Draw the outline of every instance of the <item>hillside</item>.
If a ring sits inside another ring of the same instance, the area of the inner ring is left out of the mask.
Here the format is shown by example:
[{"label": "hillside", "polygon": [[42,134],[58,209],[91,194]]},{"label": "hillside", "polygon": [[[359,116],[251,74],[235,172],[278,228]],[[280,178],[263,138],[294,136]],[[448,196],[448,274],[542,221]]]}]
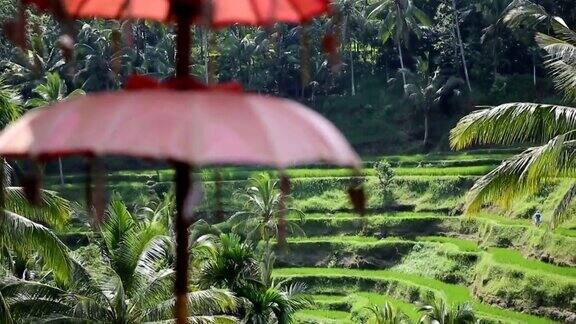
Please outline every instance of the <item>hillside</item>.
[{"label": "hillside", "polygon": [[[559,320],[572,321],[576,318],[576,307],[573,299],[576,294],[576,224],[568,222],[551,232],[533,225],[530,217],[536,209],[542,210],[545,216],[551,212],[574,181],[567,179],[551,184],[536,195],[518,200],[509,212],[493,208],[472,217],[460,215],[462,197],[477,177],[491,170],[510,151],[480,152],[403,156],[387,156],[396,174],[390,186],[391,196],[382,196],[372,164],[377,158],[368,158],[363,172],[369,199],[369,213],[362,217],[351,212],[345,191],[351,180],[349,170],[323,168],[301,168],[287,171],[292,178],[292,206],[304,211],[307,217],[300,224],[307,237],[290,237],[287,249],[278,251],[275,275],[280,278],[305,282],[315,303],[315,307],[298,313],[297,317],[301,323],[335,323],[354,322],[367,315],[365,306],[387,301],[406,311],[412,318],[418,317],[413,304],[430,292],[443,296],[450,304],[468,302],[483,319],[508,323],[551,323]],[[149,193],[154,195],[166,193],[172,173],[168,170],[137,172],[116,172],[109,175],[108,189],[119,193],[131,203],[141,203]],[[263,170],[232,168],[222,171],[223,205],[228,214],[242,207],[232,194],[245,186],[248,176]],[[83,196],[82,176],[70,175],[64,188],[58,185],[56,176],[47,178],[50,188],[60,190],[65,197],[76,200]],[[211,219],[214,203],[214,171],[206,170],[199,174],[205,182],[205,199],[198,215]],[[75,249],[91,240],[82,234],[85,220],[75,219],[76,233],[62,235]],[[298,222],[297,215],[290,218]]]}]

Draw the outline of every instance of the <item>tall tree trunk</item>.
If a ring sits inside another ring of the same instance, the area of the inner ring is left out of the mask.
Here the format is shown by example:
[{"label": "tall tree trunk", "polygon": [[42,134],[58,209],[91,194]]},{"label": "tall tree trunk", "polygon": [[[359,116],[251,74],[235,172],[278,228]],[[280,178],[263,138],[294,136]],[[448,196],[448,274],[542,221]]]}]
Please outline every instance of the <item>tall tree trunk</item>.
[{"label": "tall tree trunk", "polygon": [[403,88],[405,94],[406,92],[406,86],[407,82],[406,79],[405,68],[403,58],[403,52],[401,47],[402,47],[400,40],[398,40],[397,45],[398,49],[398,53],[401,66],[401,71],[403,82]]},{"label": "tall tree trunk", "polygon": [[424,110],[424,133],[423,146],[426,150],[428,148],[429,144],[429,125],[430,111],[429,107],[425,107]]},{"label": "tall tree trunk", "polygon": [[456,5],[456,0],[452,0],[454,16],[454,23],[457,34],[458,44],[459,44],[461,57],[462,62],[464,70],[465,78],[469,91],[473,91],[472,90],[470,82],[469,77],[466,60],[465,57],[464,49],[460,31],[458,13]]},{"label": "tall tree trunk", "polygon": [[535,87],[537,83],[536,66],[536,58],[535,54],[531,55],[533,56],[533,83]]},{"label": "tall tree trunk", "polygon": [[60,180],[60,184],[63,185],[65,184],[64,179],[63,169],[62,160],[61,158],[58,158],[59,174]]},{"label": "tall tree trunk", "polygon": [[355,80],[355,73],[354,60],[354,56],[352,48],[352,42],[350,42],[350,47],[349,45],[350,51],[350,58],[351,74],[350,78],[351,86],[351,95],[354,96],[356,95]]}]

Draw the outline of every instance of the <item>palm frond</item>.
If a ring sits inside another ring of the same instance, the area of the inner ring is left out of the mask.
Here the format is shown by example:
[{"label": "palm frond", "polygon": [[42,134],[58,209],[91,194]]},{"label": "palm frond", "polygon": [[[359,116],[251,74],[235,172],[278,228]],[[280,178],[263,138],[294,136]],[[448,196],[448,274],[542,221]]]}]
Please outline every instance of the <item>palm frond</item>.
[{"label": "palm frond", "polygon": [[72,269],[72,263],[69,256],[67,247],[58,238],[52,231],[45,227],[17,214],[5,211],[4,213],[0,213],[0,230],[2,234],[0,243],[12,249],[18,249],[23,247],[32,248],[41,257],[43,262],[48,268],[53,270],[54,274],[63,282],[68,282]]},{"label": "palm frond", "polygon": [[568,139],[572,134],[566,134],[554,138],[544,145],[531,148],[503,162],[495,169],[476,181],[466,198],[466,212],[473,212],[478,211],[484,203],[492,201],[500,203],[506,209],[516,197],[533,193],[542,185],[557,177],[564,176],[573,177],[576,173],[576,142]]},{"label": "palm frond", "polygon": [[503,16],[503,22],[508,26],[512,28],[518,28],[524,26],[533,28],[540,24],[551,20],[552,16],[548,14],[543,7],[527,0],[513,0],[505,10]]},{"label": "palm frond", "polygon": [[[225,314],[236,310],[237,302],[236,298],[233,293],[227,290],[211,288],[213,289],[192,291],[188,293],[188,302],[189,308],[188,310],[192,318],[199,316],[198,318],[202,318],[205,314]],[[144,316],[144,321],[155,321],[164,320],[168,318],[172,318],[173,312],[173,308],[175,304],[175,298],[170,298],[163,302],[156,305],[148,310]]]},{"label": "palm frond", "polygon": [[0,322],[8,324],[12,324],[13,322],[9,307],[8,306],[1,292],[0,293]]},{"label": "palm frond", "polygon": [[569,102],[576,102],[576,35],[571,34],[569,29],[564,34],[569,41],[565,39],[561,39],[539,33],[536,37],[536,41],[541,48],[547,52],[548,58],[545,63],[546,67],[550,70],[551,75],[556,88],[559,92],[564,94],[564,99]]},{"label": "palm frond", "polygon": [[71,212],[69,201],[59,196],[53,191],[43,190],[41,194],[41,200],[39,208],[30,205],[24,193],[23,187],[6,187],[5,192],[6,196],[4,208],[11,212],[24,216],[30,220],[51,226],[57,229],[62,229],[66,227],[70,218]]},{"label": "palm frond", "polygon": [[576,196],[576,183],[573,182],[569,189],[565,193],[560,201],[556,206],[554,210],[550,219],[550,224],[553,229],[566,220],[571,216],[566,212],[568,208],[571,204]]},{"label": "palm frond", "polygon": [[3,85],[3,81],[4,80],[0,79],[0,128],[4,127],[11,122],[14,121],[21,116],[22,112],[22,101],[20,95],[13,89],[7,86]]},{"label": "palm frond", "polygon": [[508,103],[489,109],[482,109],[474,112],[462,118],[450,132],[450,143],[452,148],[458,150],[476,145],[495,144],[508,145],[529,142],[544,142],[576,128],[576,109],[571,107],[532,103]]}]

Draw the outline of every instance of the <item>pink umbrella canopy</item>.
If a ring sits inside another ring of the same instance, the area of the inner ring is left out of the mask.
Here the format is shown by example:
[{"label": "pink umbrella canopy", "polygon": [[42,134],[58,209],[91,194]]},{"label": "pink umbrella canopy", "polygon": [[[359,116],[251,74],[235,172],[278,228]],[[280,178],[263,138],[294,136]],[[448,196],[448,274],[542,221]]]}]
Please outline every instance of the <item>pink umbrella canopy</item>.
[{"label": "pink umbrella canopy", "polygon": [[[189,79],[180,77],[170,81],[165,88],[145,78],[135,78],[138,90],[98,93],[75,98],[31,111],[0,133],[0,156],[44,160],[64,156],[78,155],[95,156],[118,155],[171,161],[175,166],[177,216],[175,221],[176,243],[175,317],[177,323],[187,323],[188,261],[188,229],[192,221],[185,216],[186,200],[191,192],[190,166],[233,164],[267,165],[281,169],[298,164],[326,163],[341,166],[360,168],[362,162],[340,132],[327,120],[319,114],[294,101],[236,91],[222,87],[203,88]],[[351,199],[355,207],[363,208],[364,196],[351,189]],[[103,211],[101,202],[97,208],[97,218]],[[286,177],[281,190],[287,192]],[[286,227],[282,217],[278,229]]]},{"label": "pink umbrella canopy", "polygon": [[265,26],[275,22],[298,23],[304,23],[313,18],[329,11],[329,0],[105,0],[23,0],[24,3],[32,4],[45,11],[50,11],[68,18],[78,19],[83,18],[134,19],[147,19],[165,22],[173,21],[177,15],[183,15],[190,16],[202,23],[207,19],[209,25],[216,28],[232,25],[237,23],[247,25]]},{"label": "pink umbrella canopy", "polygon": [[298,164],[324,163],[357,168],[361,166],[361,161],[344,137],[332,124],[319,114],[294,101],[253,94],[220,90],[202,91],[181,91],[165,89],[142,90],[92,94],[58,103],[50,107],[35,109],[5,129],[0,136],[0,156],[16,158],[26,157],[41,160],[64,156],[77,155],[99,156],[118,155],[179,162],[194,166],[233,164],[267,165],[281,169]]}]

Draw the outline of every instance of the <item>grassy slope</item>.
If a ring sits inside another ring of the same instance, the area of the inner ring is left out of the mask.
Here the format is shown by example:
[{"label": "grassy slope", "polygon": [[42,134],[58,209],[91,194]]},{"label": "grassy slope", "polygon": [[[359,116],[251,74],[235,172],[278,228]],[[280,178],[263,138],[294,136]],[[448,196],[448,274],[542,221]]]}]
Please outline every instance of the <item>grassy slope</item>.
[{"label": "grassy slope", "polygon": [[576,268],[572,267],[562,267],[547,263],[531,259],[528,259],[524,257],[517,251],[501,248],[490,248],[488,252],[495,262],[505,264],[512,265],[523,269],[527,269],[537,271],[548,274],[553,274],[573,278],[576,282]]},{"label": "grassy slope", "polygon": [[427,288],[442,293],[449,303],[459,303],[470,302],[476,311],[481,315],[492,318],[500,319],[513,320],[524,323],[555,323],[547,319],[525,314],[503,309],[496,307],[483,304],[473,299],[469,290],[464,286],[444,283],[440,281],[388,270],[370,270],[348,269],[324,268],[284,268],[275,270],[275,275],[283,277],[316,276],[337,278],[338,277],[349,277],[368,278],[401,281],[411,285],[415,285]]}]

